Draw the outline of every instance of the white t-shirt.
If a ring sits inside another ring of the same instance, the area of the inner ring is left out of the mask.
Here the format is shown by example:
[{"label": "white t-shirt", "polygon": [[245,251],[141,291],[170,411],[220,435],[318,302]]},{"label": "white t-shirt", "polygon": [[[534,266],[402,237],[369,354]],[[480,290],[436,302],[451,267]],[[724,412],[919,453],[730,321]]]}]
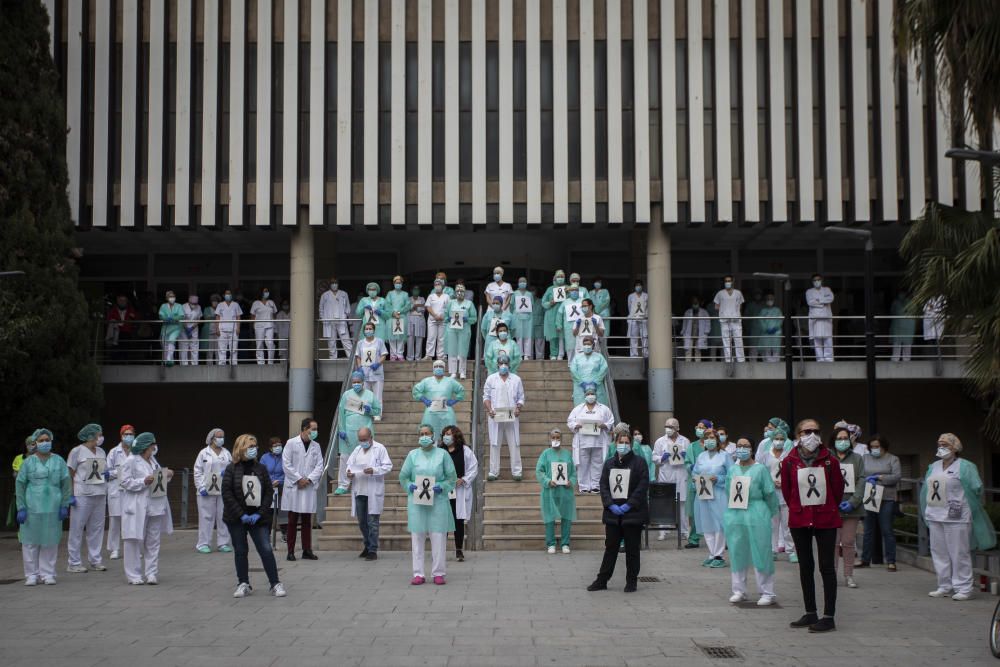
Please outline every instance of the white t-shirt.
[{"label": "white t-shirt", "polygon": [[449,301],[450,300],[448,295],[444,293],[440,294],[433,293],[426,298],[425,305],[429,315],[434,317],[441,316],[443,317],[446,312]]},{"label": "white t-shirt", "polygon": [[719,315],[720,319],[737,318],[741,317],[740,308],[744,302],[744,298],[741,292],[734,288],[731,293],[724,289],[717,292],[714,298],[714,303],[719,306]]},{"label": "white t-shirt", "polygon": [[[96,447],[92,453],[85,445],[81,444],[72,449],[67,460],[67,466],[75,471],[73,478],[73,494],[79,496],[102,496],[107,494],[107,486],[103,474],[99,474],[100,482],[89,484],[85,481],[94,474],[94,469],[90,459],[98,459],[106,462],[106,455],[101,447]],[[90,482],[95,482],[98,478],[94,478]]]},{"label": "white t-shirt", "polygon": [[273,300],[268,299],[267,301],[257,300],[253,302],[250,313],[253,315],[257,323],[271,322],[277,312],[277,308]]},{"label": "white t-shirt", "polygon": [[485,288],[485,292],[488,298],[488,304],[492,304],[494,297],[500,297],[506,303],[507,300],[513,292],[512,286],[506,282],[502,282],[498,285],[495,281],[491,281]]},{"label": "white t-shirt", "polygon": [[216,317],[222,321],[219,326],[221,332],[228,333],[235,331],[235,325],[232,321],[237,320],[244,314],[239,304],[234,301],[232,302],[223,302],[218,305],[215,310]]}]

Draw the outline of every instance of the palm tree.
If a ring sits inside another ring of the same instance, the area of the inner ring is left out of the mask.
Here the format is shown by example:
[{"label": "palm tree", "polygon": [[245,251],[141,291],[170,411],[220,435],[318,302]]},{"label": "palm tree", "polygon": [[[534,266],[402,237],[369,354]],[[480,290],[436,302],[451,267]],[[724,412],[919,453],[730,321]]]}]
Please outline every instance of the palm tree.
[{"label": "palm tree", "polygon": [[[993,214],[994,202],[978,213],[932,201],[910,228],[899,250],[908,263],[907,278],[916,305],[941,295],[946,299],[945,330],[949,334],[974,333],[970,354],[965,363],[965,376],[973,393],[989,407],[983,430],[991,438],[1000,439],[1000,224]],[[953,120],[961,120],[978,135],[980,146],[989,148],[994,125],[1000,116],[1000,14],[996,0],[895,0],[895,24],[899,50],[923,65],[918,71],[935,73],[939,93],[948,95]],[[983,161],[983,182],[987,192],[1000,192],[998,161]],[[958,119],[961,98],[968,99],[966,118]]]}]

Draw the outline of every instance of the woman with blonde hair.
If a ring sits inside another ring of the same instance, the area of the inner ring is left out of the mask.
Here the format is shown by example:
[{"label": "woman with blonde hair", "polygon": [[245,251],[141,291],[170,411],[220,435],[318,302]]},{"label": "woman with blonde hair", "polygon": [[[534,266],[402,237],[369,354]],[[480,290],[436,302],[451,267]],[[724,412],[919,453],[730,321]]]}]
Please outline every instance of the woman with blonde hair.
[{"label": "woman with blonde hair", "polygon": [[276,597],[284,597],[287,593],[278,578],[276,562],[270,542],[271,508],[274,493],[267,469],[258,459],[258,445],[256,437],[250,434],[242,434],[236,440],[232,455],[232,464],[225,469],[222,483],[223,517],[232,539],[238,585],[232,597],[241,598],[253,593],[249,580],[248,553],[248,537],[252,540],[261,560],[270,585],[270,592]]}]

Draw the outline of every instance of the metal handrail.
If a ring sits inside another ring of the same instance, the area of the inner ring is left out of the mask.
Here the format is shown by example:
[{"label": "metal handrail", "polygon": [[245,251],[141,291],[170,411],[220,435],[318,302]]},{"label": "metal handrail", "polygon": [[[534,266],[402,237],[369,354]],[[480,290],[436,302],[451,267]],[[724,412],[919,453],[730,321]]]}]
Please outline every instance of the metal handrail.
[{"label": "metal handrail", "polygon": [[[482,454],[482,444],[479,435],[481,415],[483,411],[480,404],[481,398],[480,382],[483,348],[483,337],[478,335],[478,331],[474,334],[476,339],[475,356],[473,371],[472,411],[470,429],[471,447],[478,462],[480,473],[474,482],[473,495],[473,520],[469,526],[469,544],[473,545],[475,550],[484,548],[482,527],[483,515],[483,496],[485,488],[484,460]],[[483,313],[481,305],[477,310],[477,323],[482,320]]]},{"label": "metal handrail", "polygon": [[[321,525],[325,517],[325,511],[329,489],[329,480],[332,479],[330,468],[339,448],[337,434],[339,430],[339,402],[350,383],[350,378],[354,370],[353,358],[349,356],[349,361],[346,372],[341,381],[341,390],[331,423],[327,448],[324,459],[323,484],[319,485],[317,490],[318,498],[316,517],[317,523]],[[356,350],[359,341],[358,337],[352,337],[352,350]]]},{"label": "metal handrail", "polygon": [[[925,478],[901,478],[898,484],[910,484],[914,486],[914,503],[917,507],[917,512],[914,514],[903,512],[900,502],[900,511],[903,515],[917,520],[917,531],[916,535],[918,539],[917,547],[919,556],[929,556],[929,537],[927,525],[922,514],[919,510],[919,499],[922,493],[922,488],[925,482]],[[983,486],[982,494],[1000,494],[1000,488]],[[913,534],[906,531],[893,529],[894,534],[912,536]],[[1000,572],[979,571],[984,574],[988,574],[995,577],[1000,576]],[[994,526],[994,533],[1000,537],[1000,533]],[[977,550],[976,553],[992,553],[988,551]]]},{"label": "metal handrail", "polygon": [[619,407],[613,375],[609,367],[604,379],[604,384],[606,392],[608,396],[609,407],[614,415],[616,423],[621,420],[621,415],[619,411]]}]

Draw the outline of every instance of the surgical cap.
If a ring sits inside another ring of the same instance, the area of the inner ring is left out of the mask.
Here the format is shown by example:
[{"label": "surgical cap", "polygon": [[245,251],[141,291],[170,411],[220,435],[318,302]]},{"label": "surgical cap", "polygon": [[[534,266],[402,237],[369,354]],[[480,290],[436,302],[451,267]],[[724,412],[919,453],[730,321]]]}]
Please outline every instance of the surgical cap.
[{"label": "surgical cap", "polygon": [[789,431],[789,427],[787,423],[782,419],[778,417],[775,417],[770,419],[768,423],[787,434]]},{"label": "surgical cap", "polygon": [[218,428],[212,428],[208,433],[205,440],[206,445],[212,444],[213,438],[217,432],[224,429]]},{"label": "surgical cap", "polygon": [[493,272],[495,273],[499,273],[503,274],[504,273],[504,269],[502,267],[498,266],[496,267],[494,267]]},{"label": "surgical cap", "polygon": [[502,305],[503,299],[503,298],[499,296],[497,296],[493,298],[493,303],[501,303]]},{"label": "surgical cap", "polygon": [[961,442],[957,436],[951,433],[944,433],[938,437],[938,443],[945,443],[956,452],[961,452],[963,447]]},{"label": "surgical cap", "polygon": [[364,373],[360,371],[356,370],[356,371],[352,372],[351,377],[352,380],[357,379],[363,380],[364,378]]},{"label": "surgical cap", "polygon": [[128,424],[126,424],[121,427],[120,432],[120,436],[125,434],[125,432],[130,431],[134,433],[135,433],[135,429],[132,425]]},{"label": "surgical cap", "polygon": [[561,430],[558,428],[554,428],[549,431],[549,436],[558,435],[561,437]]},{"label": "surgical cap", "polygon": [[565,271],[561,269],[560,269],[556,271],[554,275],[557,277],[561,276],[564,277],[565,277]]},{"label": "surgical cap", "polygon": [[675,418],[670,418],[665,421],[665,426],[670,427],[676,430],[680,430],[679,421]]},{"label": "surgical cap", "polygon": [[618,422],[613,428],[612,434],[616,437],[621,434],[631,434],[631,428],[629,424],[625,422]]},{"label": "surgical cap", "polygon": [[400,276],[398,275],[393,277],[393,282],[403,282],[403,278]]},{"label": "surgical cap", "polygon": [[574,272],[570,274],[570,278],[571,282],[579,282],[580,278],[579,274]]},{"label": "surgical cap", "polygon": [[585,383],[584,390],[585,394],[596,394],[596,384],[592,383]]},{"label": "surgical cap", "polygon": [[373,282],[369,282],[366,286],[366,292],[373,289],[378,293],[379,291],[379,287],[377,283]]},{"label": "surgical cap", "polygon": [[157,442],[155,436],[152,432],[143,432],[137,436],[132,445],[131,450],[132,454],[139,454]]},{"label": "surgical cap", "polygon": [[32,441],[35,442],[43,435],[48,435],[50,439],[54,440],[54,436],[52,432],[48,429],[43,427],[36,430],[31,437]]},{"label": "surgical cap", "polygon": [[82,443],[96,438],[99,433],[102,433],[102,429],[100,425],[95,423],[89,423],[78,431],[78,438]]},{"label": "surgical cap", "polygon": [[699,420],[698,424],[703,425],[707,428],[711,429],[714,428],[713,422],[711,420],[707,419],[703,419]]},{"label": "surgical cap", "polygon": [[432,368],[445,368],[445,362],[441,360],[435,360],[432,365]]}]

